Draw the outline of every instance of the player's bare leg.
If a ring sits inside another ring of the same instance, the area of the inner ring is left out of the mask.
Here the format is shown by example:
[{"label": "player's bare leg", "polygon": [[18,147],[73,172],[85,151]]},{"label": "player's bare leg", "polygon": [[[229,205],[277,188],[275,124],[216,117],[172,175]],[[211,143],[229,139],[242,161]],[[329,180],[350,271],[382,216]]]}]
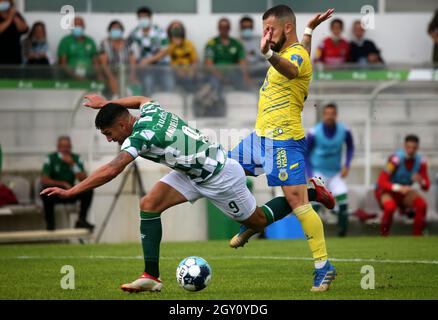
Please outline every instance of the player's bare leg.
[{"label": "player's bare leg", "polygon": [[253,214],[249,218],[245,220],[240,222],[243,227],[241,227],[241,231],[232,238],[229,243],[230,247],[235,248],[242,247],[248,242],[249,238],[257,233],[262,232],[268,223],[267,219],[261,207],[257,207]]},{"label": "player's bare leg", "polygon": [[160,291],[163,285],[159,277],[159,248],[161,240],[162,231],[160,214],[164,211],[169,208],[178,204],[188,201],[182,194],[172,187],[160,181],[154,185],[151,191],[140,200],[140,205],[141,211],[140,215],[141,219],[141,238],[145,262],[145,269],[143,274],[136,280],[130,283],[124,284],[119,287],[124,291],[131,292],[152,291]]}]

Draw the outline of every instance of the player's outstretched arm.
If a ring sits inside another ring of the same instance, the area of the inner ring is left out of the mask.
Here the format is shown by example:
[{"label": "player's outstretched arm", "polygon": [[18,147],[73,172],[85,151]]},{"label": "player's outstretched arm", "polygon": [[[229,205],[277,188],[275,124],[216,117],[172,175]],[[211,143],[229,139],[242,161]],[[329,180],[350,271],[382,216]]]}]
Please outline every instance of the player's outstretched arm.
[{"label": "player's outstretched arm", "polygon": [[50,196],[57,196],[61,198],[69,198],[74,197],[79,194],[86,191],[93,189],[102,185],[110,181],[115,178],[118,174],[122,172],[127,165],[135,159],[128,153],[122,150],[111,162],[107,164],[100,167],[89,176],[78,184],[71,188],[67,190],[56,187],[52,187],[44,189],[40,194]]},{"label": "player's outstretched arm", "polygon": [[[308,21],[307,26],[307,27],[304,33],[301,43],[309,54],[310,57],[311,51],[311,41],[312,37],[311,32],[312,31],[315,30],[318,25],[331,17],[335,10],[332,8],[330,9],[329,9],[325,12],[316,14],[313,18]],[[311,29],[311,31],[307,29],[307,28]]]},{"label": "player's outstretched arm", "polygon": [[141,96],[134,96],[117,99],[111,100],[107,100],[103,97],[97,94],[90,94],[83,97],[87,100],[84,104],[84,106],[89,107],[95,109],[99,109],[109,103],[115,103],[123,106],[130,109],[137,109],[143,104],[147,102],[151,101],[151,99],[147,97]]}]

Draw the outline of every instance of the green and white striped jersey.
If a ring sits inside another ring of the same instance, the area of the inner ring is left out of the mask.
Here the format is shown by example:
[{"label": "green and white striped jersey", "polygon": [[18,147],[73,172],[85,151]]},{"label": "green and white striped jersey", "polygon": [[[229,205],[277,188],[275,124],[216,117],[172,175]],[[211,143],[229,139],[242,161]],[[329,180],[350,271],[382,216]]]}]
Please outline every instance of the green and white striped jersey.
[{"label": "green and white striped jersey", "polygon": [[216,143],[209,143],[207,138],[198,130],[187,125],[187,123],[176,115],[165,111],[158,102],[151,101],[141,106],[139,119],[134,124],[132,134],[126,139],[122,145],[121,150],[127,152],[135,158],[140,157],[162,164],[179,171],[185,174],[195,182],[199,183],[205,181],[219,172],[224,166],[226,159],[225,153],[221,145]]}]

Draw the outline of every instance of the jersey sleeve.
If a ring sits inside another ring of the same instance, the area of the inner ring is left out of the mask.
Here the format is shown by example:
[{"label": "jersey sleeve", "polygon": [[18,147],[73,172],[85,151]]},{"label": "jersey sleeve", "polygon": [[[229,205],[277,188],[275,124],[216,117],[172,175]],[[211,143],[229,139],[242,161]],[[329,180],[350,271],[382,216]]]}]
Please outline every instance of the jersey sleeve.
[{"label": "jersey sleeve", "polygon": [[298,74],[300,74],[303,64],[305,57],[303,53],[299,48],[293,47],[289,52],[287,57],[291,63],[297,67],[298,69]]},{"label": "jersey sleeve", "polygon": [[42,172],[43,175],[46,176],[51,176],[52,168],[50,157],[51,156],[47,156],[45,161],[43,165]]},{"label": "jersey sleeve", "polygon": [[147,130],[143,130],[141,131],[135,132],[125,140],[121,147],[121,151],[128,152],[134,159],[138,157],[141,153],[146,151],[150,149],[151,145],[151,140],[155,134],[153,131]]},{"label": "jersey sleeve", "polygon": [[59,58],[67,54],[67,38],[63,38],[60,42],[58,46],[57,53],[58,58]]},{"label": "jersey sleeve", "polygon": [[209,41],[206,46],[205,49],[204,56],[205,54],[205,59],[210,59],[208,60],[214,61],[215,52],[214,51],[214,41],[213,39]]},{"label": "jersey sleeve", "polygon": [[400,158],[396,155],[391,155],[388,159],[388,160],[384,169],[384,171],[390,175],[391,175],[394,173],[398,166],[400,162]]}]

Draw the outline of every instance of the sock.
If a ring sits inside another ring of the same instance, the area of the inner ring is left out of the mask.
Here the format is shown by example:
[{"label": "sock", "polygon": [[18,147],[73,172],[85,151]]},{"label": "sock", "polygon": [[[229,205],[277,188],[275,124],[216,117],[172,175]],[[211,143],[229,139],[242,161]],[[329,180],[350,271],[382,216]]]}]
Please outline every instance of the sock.
[{"label": "sock", "polygon": [[392,199],[388,200],[386,200],[383,204],[383,215],[381,219],[381,235],[384,236],[388,236],[392,222],[392,217],[397,208],[397,206],[396,202]]},{"label": "sock", "polygon": [[159,277],[159,255],[160,245],[162,234],[162,229],[160,213],[140,211],[140,219],[141,217],[140,225],[141,239],[145,263],[145,267],[144,271],[150,275],[157,278]]},{"label": "sock", "polygon": [[276,221],[280,220],[292,212],[292,210],[289,205],[285,197],[281,196],[270,200],[261,207],[266,217],[267,221],[266,227],[267,226],[271,224]]},{"label": "sock", "polygon": [[338,235],[341,237],[347,236],[346,235],[348,227],[348,209],[347,198],[347,194],[342,194],[335,197],[337,203],[339,207],[338,212]]},{"label": "sock", "polygon": [[427,211],[427,204],[423,198],[421,197],[416,197],[413,202],[413,206],[415,210],[414,224],[413,229],[413,235],[418,236],[422,235],[422,232],[425,226],[425,219]]},{"label": "sock", "polygon": [[321,220],[310,204],[306,204],[295,209],[294,213],[300,222],[306,237],[315,262],[315,267],[321,266],[323,261],[324,263],[328,259],[325,242],[323,225]]}]

